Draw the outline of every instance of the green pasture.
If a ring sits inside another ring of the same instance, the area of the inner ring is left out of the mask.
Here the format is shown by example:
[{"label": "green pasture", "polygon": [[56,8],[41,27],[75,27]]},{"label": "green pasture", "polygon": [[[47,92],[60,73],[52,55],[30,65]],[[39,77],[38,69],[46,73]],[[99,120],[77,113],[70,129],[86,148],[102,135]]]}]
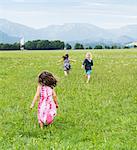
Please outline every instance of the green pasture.
[{"label": "green pasture", "polygon": [[[90,83],[86,85],[86,80],[84,74],[84,70],[80,67],[87,51],[70,51],[69,54],[71,58],[76,60],[76,62],[72,64],[72,69],[68,77],[64,77],[62,64],[58,65],[57,62],[66,51],[24,51],[0,52],[0,150],[137,150],[137,49],[132,49],[130,50],[91,50],[94,62],[93,72]],[[44,128],[44,130],[41,130],[38,125],[37,116],[37,102],[32,112],[29,108],[35,94],[37,83],[37,76],[42,70],[47,70],[53,73],[58,78],[58,84],[55,89],[58,97],[59,106],[58,113],[52,125]]]}]

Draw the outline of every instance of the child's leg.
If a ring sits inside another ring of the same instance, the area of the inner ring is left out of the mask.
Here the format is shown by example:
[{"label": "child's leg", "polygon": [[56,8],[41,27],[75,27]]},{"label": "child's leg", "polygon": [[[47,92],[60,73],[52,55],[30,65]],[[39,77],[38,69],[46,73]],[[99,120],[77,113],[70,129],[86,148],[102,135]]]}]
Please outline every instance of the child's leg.
[{"label": "child's leg", "polygon": [[87,83],[89,83],[90,79],[90,75],[87,75]]},{"label": "child's leg", "polygon": [[87,78],[87,70],[85,70],[85,78]]},{"label": "child's leg", "polygon": [[91,74],[91,70],[88,70],[87,73],[87,83],[89,83]]},{"label": "child's leg", "polygon": [[68,75],[67,71],[64,71],[64,75],[67,76]]},{"label": "child's leg", "polygon": [[67,76],[69,74],[69,70],[65,71],[64,72],[65,76]]},{"label": "child's leg", "polygon": [[41,129],[43,129],[44,124],[41,122],[39,124]]}]

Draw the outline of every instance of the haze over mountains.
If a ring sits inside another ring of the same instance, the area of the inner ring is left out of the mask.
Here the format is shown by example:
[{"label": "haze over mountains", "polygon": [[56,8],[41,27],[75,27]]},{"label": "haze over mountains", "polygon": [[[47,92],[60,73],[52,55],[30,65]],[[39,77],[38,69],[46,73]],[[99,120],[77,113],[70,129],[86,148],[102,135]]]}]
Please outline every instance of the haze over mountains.
[{"label": "haze over mountains", "polygon": [[114,29],[104,29],[91,24],[81,23],[75,23],[60,25],[52,25],[44,28],[38,29],[36,29],[29,27],[3,19],[0,19],[0,43],[11,43],[18,42],[21,37],[25,37],[25,41],[32,40],[42,39],[47,40],[62,40],[66,42],[73,42],[92,43],[97,43],[112,44],[116,43],[121,45],[135,41],[137,41],[137,25],[128,25],[120,28]]}]

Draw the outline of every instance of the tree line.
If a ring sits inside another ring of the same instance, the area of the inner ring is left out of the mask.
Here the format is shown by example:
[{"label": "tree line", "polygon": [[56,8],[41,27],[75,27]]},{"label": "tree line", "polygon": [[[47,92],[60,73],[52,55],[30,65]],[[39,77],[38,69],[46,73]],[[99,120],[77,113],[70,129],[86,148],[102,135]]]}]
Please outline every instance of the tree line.
[{"label": "tree line", "polygon": [[20,48],[20,44],[18,43],[11,44],[5,43],[7,44],[1,43],[0,44],[0,50],[19,50]]},{"label": "tree line", "polygon": [[[32,41],[27,41],[23,47],[25,48],[23,49],[30,50],[59,50],[68,49],[66,50],[72,49],[76,49],[74,50],[81,49],[114,49],[127,48],[129,47],[121,47],[117,45],[108,46],[106,45],[104,46],[99,44],[93,47],[91,46],[84,46],[83,44],[79,43],[75,43],[75,44],[72,48],[72,45],[68,43],[65,44],[63,41],[57,40],[53,41],[45,40],[34,40]],[[0,46],[0,50],[18,50],[20,49],[20,45],[19,43],[9,44],[5,44],[1,43]]]},{"label": "tree line", "polygon": [[29,41],[25,43],[25,49],[32,50],[63,50],[65,46],[65,43],[63,41],[57,40],[53,41],[45,40],[36,40],[32,41]]}]

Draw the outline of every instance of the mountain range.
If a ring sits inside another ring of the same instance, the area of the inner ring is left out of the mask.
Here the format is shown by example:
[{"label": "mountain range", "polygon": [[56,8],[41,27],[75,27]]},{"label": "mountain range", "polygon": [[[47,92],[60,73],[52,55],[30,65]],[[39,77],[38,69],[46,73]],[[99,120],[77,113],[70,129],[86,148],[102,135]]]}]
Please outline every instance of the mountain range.
[{"label": "mountain range", "polygon": [[128,25],[120,28],[112,29],[105,29],[91,24],[85,23],[73,23],[61,25],[52,25],[44,28],[36,29],[20,24],[9,21],[5,19],[0,19],[0,43],[11,43],[18,42],[21,37],[25,37],[25,41],[32,40],[42,39],[47,40],[62,40],[66,42],[74,43],[75,42],[79,42],[89,44],[93,43],[108,44],[108,45],[115,44],[121,44],[121,45],[129,43],[135,41],[137,41],[137,25]]}]

